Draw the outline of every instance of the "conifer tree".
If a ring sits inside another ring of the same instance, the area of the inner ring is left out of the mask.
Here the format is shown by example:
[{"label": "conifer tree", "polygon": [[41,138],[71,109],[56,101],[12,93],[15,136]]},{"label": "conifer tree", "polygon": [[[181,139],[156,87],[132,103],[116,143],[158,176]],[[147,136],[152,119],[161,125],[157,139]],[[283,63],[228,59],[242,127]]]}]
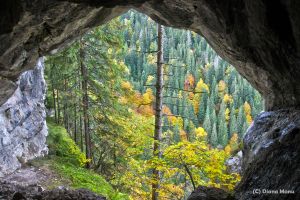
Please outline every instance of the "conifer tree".
[{"label": "conifer tree", "polygon": [[199,103],[199,107],[198,116],[197,114],[199,124],[203,124],[204,122],[205,115],[206,111],[206,107],[207,103],[206,103],[208,98],[207,98],[208,96],[206,92],[204,93],[202,93],[201,98]]},{"label": "conifer tree", "polygon": [[210,113],[210,108],[208,104],[207,106],[205,116],[204,122],[203,123],[203,127],[208,134],[210,134],[212,130],[212,123],[213,123],[215,122],[211,122]]},{"label": "conifer tree", "polygon": [[237,135],[238,131],[237,126],[237,122],[236,117],[234,113],[235,111],[235,110],[233,106],[230,112],[230,136],[231,138],[232,134],[236,133]]},{"label": "conifer tree", "polygon": [[244,128],[243,130],[244,126],[245,118],[244,107],[242,104],[239,109],[238,115],[237,118],[237,126],[238,130],[239,138],[243,138],[244,132],[243,134]]},{"label": "conifer tree", "polygon": [[213,126],[210,138],[210,144],[214,147],[216,147],[218,144],[218,139],[217,132],[216,123],[213,123]]}]

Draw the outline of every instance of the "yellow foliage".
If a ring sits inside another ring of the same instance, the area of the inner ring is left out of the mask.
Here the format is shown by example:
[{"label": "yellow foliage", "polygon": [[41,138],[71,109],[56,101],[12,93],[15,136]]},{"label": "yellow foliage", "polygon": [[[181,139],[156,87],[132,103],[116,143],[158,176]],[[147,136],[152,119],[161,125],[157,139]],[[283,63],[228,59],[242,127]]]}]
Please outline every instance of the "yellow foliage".
[{"label": "yellow foliage", "polygon": [[178,98],[181,99],[183,98],[182,91],[179,91],[178,94]]},{"label": "yellow foliage", "polygon": [[133,89],[132,86],[129,81],[122,81],[121,86],[122,89],[131,91]]},{"label": "yellow foliage", "polygon": [[180,117],[174,117],[176,118],[172,118],[172,125],[175,126],[175,125],[180,126],[178,127],[182,129],[183,127],[183,119]]},{"label": "yellow foliage", "polygon": [[251,115],[246,115],[246,120],[249,126],[251,124],[253,120],[252,119]]},{"label": "yellow foliage", "polygon": [[236,133],[234,133],[231,138],[230,141],[230,143],[237,143],[238,139],[238,134]]},{"label": "yellow foliage", "polygon": [[[177,173],[184,175],[188,179],[185,169],[179,167],[183,165],[187,167],[192,174],[196,185],[200,185],[217,187],[229,190],[232,190],[237,182],[241,179],[237,174],[229,174],[225,173],[226,167],[224,164],[225,160],[228,158],[231,147],[227,147],[226,151],[217,149],[210,149],[208,145],[205,141],[199,141],[191,142],[187,141],[183,141],[173,145],[169,146],[164,152],[164,157],[172,167],[173,164],[178,169]],[[204,176],[200,174],[205,174],[205,178]]]},{"label": "yellow foliage", "polygon": [[190,85],[193,86],[195,82],[194,76],[191,74],[190,73],[187,77],[187,79]]},{"label": "yellow foliage", "polygon": [[231,95],[227,94],[225,94],[223,98],[224,102],[228,104],[234,103],[233,102],[233,97]]},{"label": "yellow foliage", "polygon": [[228,122],[230,119],[230,112],[229,108],[226,108],[225,113],[225,119],[227,123],[228,123]]},{"label": "yellow foliage", "polygon": [[244,104],[244,110],[246,115],[251,115],[251,108],[250,104],[246,101]]},{"label": "yellow foliage", "polygon": [[224,92],[224,91],[226,88],[226,82],[225,84],[224,80],[220,80],[218,84],[218,90],[220,93]]},{"label": "yellow foliage", "polygon": [[172,116],[172,113],[169,107],[165,105],[163,105],[162,112],[163,114],[167,116],[168,121],[172,124],[176,123],[177,119],[177,118],[176,116]]},{"label": "yellow foliage", "polygon": [[125,74],[130,74],[130,72],[128,68],[125,64],[124,61],[119,61],[118,64],[120,67],[122,71],[124,71]]},{"label": "yellow foliage", "polygon": [[211,67],[211,63],[207,63],[204,68],[207,70]]},{"label": "yellow foliage", "polygon": [[[231,138],[228,144],[225,148],[225,152],[228,154],[230,154],[237,149],[239,145],[238,144],[238,135],[237,133],[233,133]],[[229,149],[226,149],[227,148]]]},{"label": "yellow foliage", "polygon": [[168,183],[166,184],[162,184],[160,189],[159,190],[159,199],[163,200],[176,199],[181,199],[184,195],[184,191],[180,185],[178,186],[174,184]]},{"label": "yellow foliage", "polygon": [[144,116],[150,117],[154,115],[154,113],[153,109],[151,105],[141,105],[137,110],[137,112],[143,115]]},{"label": "yellow foliage", "polygon": [[180,137],[182,141],[186,141],[187,139],[187,134],[184,130],[180,130],[180,134],[179,132],[180,136]]},{"label": "yellow foliage", "polygon": [[231,153],[231,148],[229,144],[225,147],[225,153],[228,155],[232,154]]},{"label": "yellow foliage", "polygon": [[146,84],[151,84],[154,79],[154,76],[149,75],[147,78]]},{"label": "yellow foliage", "polygon": [[123,104],[123,105],[128,103],[128,99],[126,97],[122,96],[118,99],[119,103]]},{"label": "yellow foliage", "polygon": [[250,104],[246,101],[244,104],[244,111],[246,116],[246,120],[249,126],[251,124],[253,120],[252,121],[251,112],[251,108]]},{"label": "yellow foliage", "polygon": [[149,64],[156,64],[156,57],[152,54],[148,54],[147,59]]},{"label": "yellow foliage", "polygon": [[208,94],[209,92],[209,88],[207,84],[205,83],[204,82],[202,78],[198,81],[198,82],[195,89],[195,92],[199,92],[206,91]]},{"label": "yellow foliage", "polygon": [[195,96],[194,93],[190,92],[189,93],[189,99],[192,100],[193,100],[194,96]]},{"label": "yellow foliage", "polygon": [[195,129],[195,134],[197,138],[201,139],[205,139],[207,135],[206,131],[203,129],[205,128],[199,127]]},{"label": "yellow foliage", "polygon": [[195,90],[196,94],[192,97],[194,98],[190,98],[193,102],[193,103],[195,114],[199,112],[199,102],[201,99],[201,93],[198,92],[204,92],[202,91],[209,93],[209,89],[208,85],[204,83],[203,79],[201,78],[198,82],[195,88]]},{"label": "yellow foliage", "polygon": [[144,105],[151,104],[154,99],[153,93],[152,90],[153,89],[147,88],[146,92],[143,94],[143,98],[142,103]]}]

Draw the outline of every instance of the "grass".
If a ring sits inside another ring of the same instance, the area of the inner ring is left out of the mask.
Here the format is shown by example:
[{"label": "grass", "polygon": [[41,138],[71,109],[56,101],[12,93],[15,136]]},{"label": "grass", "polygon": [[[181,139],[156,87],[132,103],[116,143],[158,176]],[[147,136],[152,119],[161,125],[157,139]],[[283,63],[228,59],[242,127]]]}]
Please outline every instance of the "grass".
[{"label": "grass", "polygon": [[84,155],[70,137],[64,128],[55,124],[52,122],[48,122],[49,134],[47,139],[47,143],[49,148],[49,156],[44,158],[33,161],[32,164],[39,167],[46,166],[55,172],[58,176],[60,180],[53,181],[54,185],[48,187],[56,187],[62,183],[65,184],[67,183],[69,187],[76,189],[80,188],[84,188],[106,197],[110,200],[129,200],[128,195],[121,193],[117,191],[100,175],[91,170],[86,169],[83,167],[87,160],[86,160]]}]

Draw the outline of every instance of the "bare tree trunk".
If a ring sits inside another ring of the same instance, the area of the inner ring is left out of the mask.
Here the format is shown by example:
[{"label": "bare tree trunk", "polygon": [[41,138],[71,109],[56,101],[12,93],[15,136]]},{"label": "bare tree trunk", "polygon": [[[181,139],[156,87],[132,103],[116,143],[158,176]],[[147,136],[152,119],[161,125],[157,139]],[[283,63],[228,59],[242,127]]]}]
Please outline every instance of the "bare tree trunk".
[{"label": "bare tree trunk", "polygon": [[[162,37],[162,25],[158,24],[158,39],[157,44],[158,48],[157,59],[157,71],[156,76],[157,74],[156,85],[156,92],[155,113],[155,124],[154,141],[153,156],[156,157],[161,158],[162,153],[160,148],[160,144],[162,136],[162,121],[163,89],[163,68],[162,63],[163,65],[163,49],[162,44],[163,46]],[[152,200],[158,200],[158,192],[161,175],[160,171],[156,168],[154,168],[153,170],[153,174],[152,193]]]},{"label": "bare tree trunk", "polygon": [[51,80],[52,84],[52,89],[53,103],[54,112],[55,116],[54,114],[55,118],[55,123],[58,123],[57,115],[56,102],[56,97],[55,93],[54,84],[53,80]]},{"label": "bare tree trunk", "polygon": [[184,167],[189,176],[193,186],[194,191],[196,188],[196,186],[191,172],[186,164],[184,164]]},{"label": "bare tree trunk", "polygon": [[[84,131],[85,137],[86,153],[86,157],[87,159],[91,159],[91,148],[89,128],[88,106],[88,72],[87,68],[84,63],[85,53],[83,48],[81,45],[80,52],[80,56],[82,81],[82,87],[83,95],[82,99],[83,111],[83,117]],[[90,163],[92,162],[88,162],[86,166],[88,168],[90,168]]]},{"label": "bare tree trunk", "polygon": [[58,115],[57,120],[58,124],[60,124],[60,111],[59,98],[59,90],[57,90],[57,117]]},{"label": "bare tree trunk", "polygon": [[83,148],[84,150],[83,145],[83,138],[82,123],[82,117],[80,114],[79,121],[80,119],[79,125],[80,123],[80,147],[82,152],[83,152]]},{"label": "bare tree trunk", "polygon": [[78,144],[77,139],[77,107],[75,106],[77,106],[75,102],[74,107],[74,140],[76,144]]},{"label": "bare tree trunk", "polygon": [[[63,84],[63,92],[64,90],[63,100],[62,105],[63,103],[63,123],[65,128],[67,129],[66,118],[66,84],[65,79],[64,77]],[[67,131],[69,134],[68,130]]]}]

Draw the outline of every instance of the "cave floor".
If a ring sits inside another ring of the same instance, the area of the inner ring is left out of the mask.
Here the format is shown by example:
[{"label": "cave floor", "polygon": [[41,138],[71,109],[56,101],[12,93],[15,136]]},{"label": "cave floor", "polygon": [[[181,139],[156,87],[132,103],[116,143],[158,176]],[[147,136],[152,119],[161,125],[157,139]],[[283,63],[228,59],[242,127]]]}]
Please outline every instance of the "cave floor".
[{"label": "cave floor", "polygon": [[43,161],[35,161],[31,162],[27,165],[15,171],[15,172],[4,177],[0,180],[7,183],[11,183],[16,185],[27,186],[36,185],[42,187],[43,191],[45,189],[52,189],[64,185],[62,186],[66,187],[70,184],[68,180],[64,179],[53,170],[52,170],[47,162]]}]

